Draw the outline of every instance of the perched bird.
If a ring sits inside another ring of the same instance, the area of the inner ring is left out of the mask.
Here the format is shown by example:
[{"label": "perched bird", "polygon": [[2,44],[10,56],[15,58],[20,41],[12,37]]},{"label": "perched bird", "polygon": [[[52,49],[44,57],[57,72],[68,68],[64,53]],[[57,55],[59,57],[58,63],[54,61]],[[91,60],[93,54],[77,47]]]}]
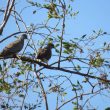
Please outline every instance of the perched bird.
[{"label": "perched bird", "polygon": [[22,50],[22,49],[24,45],[24,39],[27,39],[27,35],[26,34],[22,34],[20,38],[13,42],[7,45],[2,51],[1,53],[0,51],[0,58],[10,58],[14,56],[12,55],[15,55]]},{"label": "perched bird", "polygon": [[52,51],[51,51],[53,47],[54,49],[54,44],[50,43],[49,42],[47,46],[43,48],[39,48],[37,56],[37,59],[41,59],[40,60],[47,63],[49,59],[50,59],[52,55]]}]

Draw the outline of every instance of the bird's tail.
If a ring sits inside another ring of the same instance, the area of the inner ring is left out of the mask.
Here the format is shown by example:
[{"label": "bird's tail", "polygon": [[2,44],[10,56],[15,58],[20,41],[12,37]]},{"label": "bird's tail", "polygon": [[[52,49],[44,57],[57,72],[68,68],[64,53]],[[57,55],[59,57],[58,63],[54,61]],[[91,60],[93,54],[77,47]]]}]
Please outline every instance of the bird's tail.
[{"label": "bird's tail", "polygon": [[0,59],[3,58],[2,54],[0,52]]},{"label": "bird's tail", "polygon": [[3,57],[0,57],[0,59],[3,59]]},{"label": "bird's tail", "polygon": [[0,55],[0,59],[3,59],[3,57],[4,56]]}]

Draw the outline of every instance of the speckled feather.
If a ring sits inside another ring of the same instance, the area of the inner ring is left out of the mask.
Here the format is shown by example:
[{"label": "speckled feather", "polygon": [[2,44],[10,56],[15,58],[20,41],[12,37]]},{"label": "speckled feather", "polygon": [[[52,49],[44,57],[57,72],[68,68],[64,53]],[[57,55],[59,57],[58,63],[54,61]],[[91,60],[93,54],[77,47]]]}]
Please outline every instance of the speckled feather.
[{"label": "speckled feather", "polygon": [[[4,48],[0,54],[0,58],[1,57],[5,58],[10,57],[15,54],[16,54],[21,51],[24,45],[24,39],[27,39],[25,37],[28,35],[24,34],[23,34],[20,39],[18,39],[15,41],[9,44]],[[24,35],[26,36],[23,36]]]},{"label": "speckled feather", "polygon": [[39,59],[45,62],[46,61],[47,61],[51,58],[52,54],[52,53],[51,49],[55,46],[52,44],[48,44],[47,46],[43,48],[39,48],[37,56],[37,59]]}]

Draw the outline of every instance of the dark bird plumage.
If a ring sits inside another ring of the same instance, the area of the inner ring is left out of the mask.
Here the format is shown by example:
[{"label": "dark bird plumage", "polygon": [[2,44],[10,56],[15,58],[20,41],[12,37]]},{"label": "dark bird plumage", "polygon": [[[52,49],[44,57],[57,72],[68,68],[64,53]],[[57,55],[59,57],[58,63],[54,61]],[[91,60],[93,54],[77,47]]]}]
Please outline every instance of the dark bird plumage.
[{"label": "dark bird plumage", "polygon": [[52,43],[48,43],[48,45],[47,46],[43,48],[39,48],[37,56],[37,59],[39,59],[44,62],[49,62],[47,61],[51,58],[52,54],[52,50],[51,52],[52,48],[54,48],[54,45]]},{"label": "dark bird plumage", "polygon": [[24,45],[24,39],[27,39],[27,35],[26,34],[22,34],[20,38],[13,42],[9,44],[4,48],[0,54],[0,59],[1,57],[4,58],[10,58],[14,55],[21,51]]}]

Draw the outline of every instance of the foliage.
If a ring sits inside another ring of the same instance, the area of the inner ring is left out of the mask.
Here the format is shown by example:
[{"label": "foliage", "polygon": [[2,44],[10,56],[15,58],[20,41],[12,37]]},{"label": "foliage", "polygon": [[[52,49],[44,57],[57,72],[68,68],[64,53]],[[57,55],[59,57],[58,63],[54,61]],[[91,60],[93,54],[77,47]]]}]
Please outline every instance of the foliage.
[{"label": "foliage", "polygon": [[[0,12],[3,19],[2,23],[4,24],[0,26],[1,39],[0,43],[6,42],[6,41],[11,39],[11,37],[18,35],[22,33],[27,33],[29,37],[28,43],[25,43],[25,47],[21,55],[19,53],[20,58],[0,59],[0,99],[1,97],[0,105],[0,109],[17,110],[34,110],[39,109],[49,110],[49,108],[57,110],[66,110],[66,105],[75,110],[92,109],[96,110],[96,107],[91,107],[91,100],[96,96],[100,95],[103,91],[107,91],[107,96],[110,92],[109,88],[110,84],[109,75],[109,66],[110,68],[108,53],[110,49],[110,45],[106,38],[109,34],[101,29],[92,31],[91,35],[82,34],[81,36],[75,37],[73,35],[69,36],[65,33],[69,31],[65,29],[67,25],[66,20],[68,19],[72,19],[77,16],[79,12],[74,10],[74,0],[28,0],[24,1],[12,0],[13,1],[8,0],[8,2],[4,1],[5,6],[3,6]],[[48,65],[43,62],[39,63],[36,58],[37,51],[39,47],[43,47],[49,42],[53,42],[55,46],[51,60],[48,63]],[[13,32],[5,37],[5,28],[9,28],[11,24],[13,19]]]}]

